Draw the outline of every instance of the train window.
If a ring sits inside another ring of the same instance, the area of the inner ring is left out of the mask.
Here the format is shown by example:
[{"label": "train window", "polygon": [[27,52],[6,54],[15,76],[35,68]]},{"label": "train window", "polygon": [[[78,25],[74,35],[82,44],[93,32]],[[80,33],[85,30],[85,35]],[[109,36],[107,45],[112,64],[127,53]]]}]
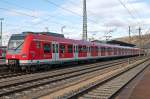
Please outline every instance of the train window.
[{"label": "train window", "polygon": [[90,47],[87,47],[87,52],[90,52],[90,48],[89,50]]},{"label": "train window", "polygon": [[78,46],[79,52],[80,53],[82,53],[82,46]]},{"label": "train window", "polygon": [[99,46],[98,48],[98,52],[101,52],[101,48]]},{"label": "train window", "polygon": [[89,49],[88,52],[90,52],[90,47],[87,48]]},{"label": "train window", "polygon": [[108,52],[108,48],[106,46],[105,48],[105,52]]},{"label": "train window", "polygon": [[91,45],[91,52],[93,52],[93,47]]},{"label": "train window", "polygon": [[65,53],[65,45],[61,45],[59,46],[60,50],[60,53]]},{"label": "train window", "polygon": [[83,46],[83,52],[87,52],[87,47],[85,46]]},{"label": "train window", "polygon": [[44,44],[43,49],[44,47],[44,53],[50,53],[51,51],[51,45],[49,44]]},{"label": "train window", "polygon": [[38,40],[36,43],[36,48],[40,48],[40,42]]},{"label": "train window", "polygon": [[95,50],[96,48],[96,52],[98,52],[98,47],[96,45]]},{"label": "train window", "polygon": [[108,52],[112,52],[112,48],[108,48]]},{"label": "train window", "polygon": [[105,50],[105,47],[102,47],[101,50],[103,52],[105,52],[106,48]]},{"label": "train window", "polygon": [[73,46],[72,45],[68,45],[68,53],[72,53],[73,51]]},{"label": "train window", "polygon": [[108,53],[110,50],[110,48],[108,47],[106,49]]}]

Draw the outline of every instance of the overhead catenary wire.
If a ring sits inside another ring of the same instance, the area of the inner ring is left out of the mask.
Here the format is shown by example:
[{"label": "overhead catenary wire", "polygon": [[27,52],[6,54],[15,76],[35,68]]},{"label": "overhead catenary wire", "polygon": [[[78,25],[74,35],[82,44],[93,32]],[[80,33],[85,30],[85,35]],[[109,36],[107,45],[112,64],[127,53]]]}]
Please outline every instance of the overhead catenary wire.
[{"label": "overhead catenary wire", "polygon": [[[87,12],[91,14],[93,16],[97,17],[96,14],[91,11],[87,9]],[[71,3],[70,4],[74,5],[78,5],[76,3],[70,0],[66,1]]]},{"label": "overhead catenary wire", "polygon": [[[93,17],[96,16],[97,18],[96,14],[91,11],[90,12],[87,8],[88,13],[90,13]],[[70,4],[74,5],[78,5],[76,3],[71,0],[66,1],[71,3]],[[105,22],[104,19],[102,23],[105,25]],[[130,22],[129,19],[128,21]]]},{"label": "overhead catenary wire", "polygon": [[29,15],[29,14],[18,11],[9,9],[8,8],[4,8],[0,7],[0,10],[8,11],[9,12],[13,12],[17,14],[30,17],[34,18],[38,18],[38,17],[31,15]]},{"label": "overhead catenary wire", "polygon": [[[131,18],[135,20],[136,18],[126,5],[125,3],[120,0],[118,0],[121,5],[126,9],[128,13],[131,17]],[[136,24],[140,24],[142,23],[138,21],[137,23],[136,21]]]},{"label": "overhead catenary wire", "polygon": [[[143,25],[144,21],[143,21],[141,16],[137,11],[134,6],[130,6],[132,9],[132,11],[133,9],[135,14],[139,20],[141,24],[141,27]],[[128,1],[127,2],[128,4]]]},{"label": "overhead catenary wire", "polygon": [[9,2],[6,0],[0,0],[0,2],[2,2],[9,5],[16,6],[16,7],[25,9],[30,10],[34,10],[29,8],[16,4],[16,3]]},{"label": "overhead catenary wire", "polygon": [[[10,5],[13,6],[18,7],[16,8],[26,9],[33,12],[37,10],[35,10],[31,9],[23,6],[21,5],[16,4],[11,2],[9,2],[6,0],[1,0],[0,2],[2,2]],[[34,23],[35,26],[40,25],[42,23],[47,22],[51,19],[56,17],[52,16],[53,15],[47,15],[50,16],[46,19],[44,19],[36,23]],[[51,23],[54,23],[58,25],[65,25],[60,23],[59,23],[53,20],[51,20]],[[26,13],[23,13],[19,11],[20,12],[18,13],[18,11],[16,12],[14,12],[19,14],[27,16],[29,15]],[[70,27],[72,26],[68,26],[66,27],[76,28],[80,28],[78,27],[74,27],[76,26]],[[15,11],[13,11],[9,9],[7,9],[7,12],[9,10],[9,12],[13,12]],[[33,16],[31,17],[38,18],[40,17]],[[73,11],[72,12],[75,14]],[[29,17],[30,17],[31,16],[29,16]],[[26,14],[27,14],[27,15],[26,15]]]},{"label": "overhead catenary wire", "polygon": [[125,7],[127,6],[120,0],[118,0],[120,4],[124,7],[132,18],[135,19],[135,17],[132,13],[128,8],[129,7]]},{"label": "overhead catenary wire", "polygon": [[[126,9],[128,13],[131,17],[131,18],[135,20],[136,19],[138,18],[136,17],[135,16],[126,5],[123,1],[119,0],[118,0],[121,5]],[[140,24],[140,22],[136,22],[139,24]]]},{"label": "overhead catenary wire", "polygon": [[[6,8],[0,8],[0,9],[5,11],[17,13],[17,14],[30,17],[38,19],[39,18],[41,18],[33,15],[30,15],[26,13],[15,10],[13,10]],[[33,12],[36,11],[36,10],[25,7],[11,2],[9,2],[6,0],[0,0],[0,2],[2,2],[9,5],[19,8],[31,11]],[[51,19],[55,19],[55,16],[53,15],[48,14],[47,16],[49,17],[47,19],[43,19],[40,21],[36,23],[34,23],[35,26],[40,25],[42,23],[47,22]],[[61,24],[60,22],[57,22],[53,20],[52,20],[49,22],[59,25],[63,25],[65,24]],[[73,27],[69,26],[68,26],[66,27],[75,28],[79,28],[74,26]],[[66,22],[67,22],[67,21],[66,20]]]},{"label": "overhead catenary wire", "polygon": [[[78,13],[75,12],[71,10],[57,4],[56,3],[49,0],[43,0],[47,2],[48,2],[48,3],[53,5],[56,6],[56,7],[68,12],[73,14],[79,17],[84,17]],[[88,20],[92,22],[97,24],[97,22],[93,20],[88,18]]]},{"label": "overhead catenary wire", "polygon": [[[40,25],[38,24],[45,22],[43,21],[47,22],[50,18],[45,18],[47,19],[42,20],[39,22],[35,23],[35,25]],[[77,14],[79,14],[76,16],[80,16],[79,15],[81,16],[79,13],[77,13],[75,14],[74,11],[73,11],[69,9],[64,7],[57,4],[59,7],[60,7],[66,8],[63,10],[67,9],[68,9],[68,10],[73,12],[72,15],[74,12],[75,16]],[[15,3],[13,4],[17,6],[15,7],[25,8],[23,9],[34,10],[32,9],[28,8],[21,5],[19,6],[15,4]],[[60,24],[59,22],[51,21],[52,22],[56,24],[63,25],[65,24]],[[21,15],[27,14],[27,15],[24,16],[28,16],[28,14],[28,13],[25,13],[21,12],[22,13]],[[11,10],[14,11],[12,12],[17,11],[17,12],[19,15],[18,11],[19,12],[21,11],[17,10]],[[0,0],[0,2],[2,1],[6,1],[9,2],[6,0]],[[35,16],[31,15],[28,17],[32,16],[32,18],[35,18],[33,17]],[[49,0],[43,0],[46,1],[51,1]],[[40,17],[36,17],[36,16],[34,17],[38,18]],[[11,11],[10,8],[9,10]],[[69,27],[71,26],[66,26]],[[54,1],[53,3],[55,3]],[[10,4],[11,4],[11,3],[10,2]],[[61,8],[61,9],[62,9],[63,8]],[[70,11],[70,13],[71,13],[71,12]],[[132,13],[131,12],[131,14],[132,14]],[[54,16],[54,18],[55,18],[55,17]],[[134,17],[134,19],[135,19],[135,18]]]},{"label": "overhead catenary wire", "polygon": [[[15,13],[20,15],[25,16],[31,17],[36,19],[40,17],[33,16],[35,15],[30,15],[26,13],[14,10],[6,8],[4,8],[0,7],[0,10],[2,10]],[[33,25],[36,25],[42,23],[40,22],[37,23]],[[60,23],[53,22],[53,23],[58,24]],[[46,21],[49,19],[44,19]],[[43,20],[42,21],[43,23]]]}]

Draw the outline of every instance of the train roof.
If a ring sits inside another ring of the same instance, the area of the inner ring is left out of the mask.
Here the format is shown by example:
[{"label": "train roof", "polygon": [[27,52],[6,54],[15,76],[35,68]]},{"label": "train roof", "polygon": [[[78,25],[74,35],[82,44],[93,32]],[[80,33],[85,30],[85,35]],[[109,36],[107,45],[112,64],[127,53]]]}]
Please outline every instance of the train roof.
[{"label": "train roof", "polygon": [[137,46],[136,45],[124,42],[116,40],[111,40],[106,42],[109,44],[119,44],[121,46],[133,47]]},{"label": "train roof", "polygon": [[64,35],[62,34],[51,32],[22,32],[24,33],[21,33],[25,35],[30,33],[33,34],[40,34],[50,36],[59,37],[64,38]]},{"label": "train roof", "polygon": [[25,35],[23,34],[12,34],[9,40],[9,41],[12,40],[17,40],[24,39]]},{"label": "train roof", "polygon": [[7,48],[7,46],[0,46],[0,48]]},{"label": "train roof", "polygon": [[62,43],[66,43],[71,44],[75,43],[81,45],[86,45],[91,46],[94,45],[92,46],[96,45],[100,45],[105,47],[109,47],[124,48],[130,48],[128,49],[132,48],[132,49],[135,47],[124,46],[108,44],[102,43],[92,42],[80,40],[76,40],[64,38],[65,37],[61,34],[56,34],[58,33],[54,34],[56,33],[46,32],[24,32],[21,34],[13,34],[11,38],[16,39],[23,38],[27,35],[30,34],[28,35],[33,35],[33,39],[38,40],[44,40],[49,41],[49,38],[54,41],[58,41]]},{"label": "train roof", "polygon": [[130,47],[135,47],[136,45],[124,42],[116,40],[104,41],[95,40],[91,42],[101,43],[105,43],[104,42],[111,45],[116,45]]},{"label": "train roof", "polygon": [[[101,43],[92,42],[81,40],[76,40],[63,38],[51,36],[43,35],[39,35],[41,36],[34,36],[36,40],[37,39],[41,39],[46,40],[47,39],[48,41],[49,36],[52,40],[57,41],[58,41],[62,43],[68,43],[69,44],[76,43],[80,45],[86,45],[90,46],[95,45],[99,45],[107,47],[111,47],[122,48],[132,48],[134,47],[124,46],[116,45]],[[43,36],[43,37],[42,38],[42,36]],[[46,37],[45,38],[45,36],[46,36]]]}]

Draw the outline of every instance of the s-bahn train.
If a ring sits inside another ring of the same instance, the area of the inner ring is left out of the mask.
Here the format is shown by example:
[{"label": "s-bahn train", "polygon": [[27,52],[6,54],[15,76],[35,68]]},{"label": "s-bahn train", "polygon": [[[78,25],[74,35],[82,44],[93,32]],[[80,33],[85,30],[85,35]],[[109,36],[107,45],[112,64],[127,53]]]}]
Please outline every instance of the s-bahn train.
[{"label": "s-bahn train", "polygon": [[12,67],[10,68],[20,68],[23,70],[34,70],[40,67],[45,66],[49,67],[51,63],[52,64],[60,64],[66,62],[89,60],[95,59],[112,57],[129,56],[137,55],[142,51],[138,48],[128,47],[116,45],[104,44],[79,40],[68,39],[64,38],[62,34],[56,34],[48,32],[42,33],[43,32],[38,33],[32,32],[25,32],[21,34],[13,34],[10,39],[8,45],[6,56],[6,63]]},{"label": "s-bahn train", "polygon": [[0,59],[5,59],[6,51],[6,46],[0,46]]}]

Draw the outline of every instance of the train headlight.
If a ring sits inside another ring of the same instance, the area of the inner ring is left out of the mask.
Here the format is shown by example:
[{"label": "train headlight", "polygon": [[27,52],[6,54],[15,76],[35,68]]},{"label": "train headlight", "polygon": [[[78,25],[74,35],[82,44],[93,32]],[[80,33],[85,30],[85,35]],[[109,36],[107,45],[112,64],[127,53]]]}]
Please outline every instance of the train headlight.
[{"label": "train headlight", "polygon": [[28,56],[26,54],[22,54],[22,58],[26,58]]}]

